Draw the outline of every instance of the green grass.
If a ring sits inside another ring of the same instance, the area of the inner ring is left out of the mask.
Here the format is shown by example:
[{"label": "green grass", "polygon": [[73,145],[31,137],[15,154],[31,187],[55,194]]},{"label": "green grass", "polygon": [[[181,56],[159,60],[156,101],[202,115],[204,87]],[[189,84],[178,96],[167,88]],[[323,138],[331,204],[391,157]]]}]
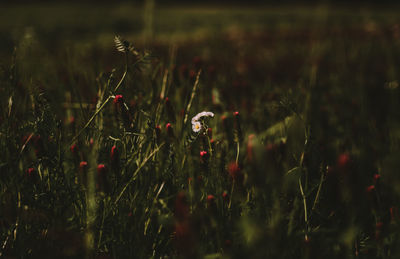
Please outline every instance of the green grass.
[{"label": "green grass", "polygon": [[[5,6],[7,12],[0,18],[1,52],[0,77],[0,255],[12,258],[61,257],[132,258],[354,258],[397,258],[399,254],[399,213],[400,183],[398,158],[400,134],[399,113],[400,20],[395,9],[304,7],[223,8],[219,7],[162,7],[154,10],[152,30],[142,30],[145,26],[142,7],[126,6],[103,6],[61,5],[33,6]],[[204,120],[204,126],[212,129],[192,132],[191,118],[201,111],[212,111],[216,116]],[[118,33],[129,40],[137,52],[118,53],[113,40]]]}]

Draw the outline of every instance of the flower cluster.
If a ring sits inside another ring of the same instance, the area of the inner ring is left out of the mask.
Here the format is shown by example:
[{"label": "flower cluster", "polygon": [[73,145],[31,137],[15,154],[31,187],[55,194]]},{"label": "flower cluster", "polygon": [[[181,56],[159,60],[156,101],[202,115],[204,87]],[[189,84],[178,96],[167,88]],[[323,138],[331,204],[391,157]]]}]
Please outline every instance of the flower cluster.
[{"label": "flower cluster", "polygon": [[191,121],[192,125],[192,129],[194,132],[198,132],[202,129],[202,125],[200,121],[199,120],[203,117],[214,117],[214,113],[210,112],[203,111],[203,112],[198,113],[197,115],[193,117]]}]

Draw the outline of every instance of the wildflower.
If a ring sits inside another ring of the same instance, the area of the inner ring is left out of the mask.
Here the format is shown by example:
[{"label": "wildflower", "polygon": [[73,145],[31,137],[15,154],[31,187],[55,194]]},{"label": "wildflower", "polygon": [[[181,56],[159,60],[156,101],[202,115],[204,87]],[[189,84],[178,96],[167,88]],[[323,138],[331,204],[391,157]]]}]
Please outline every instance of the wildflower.
[{"label": "wildflower", "polygon": [[119,104],[123,103],[123,96],[121,95],[116,95],[114,101],[113,100],[114,104],[118,104],[119,102]]},{"label": "wildflower", "polygon": [[214,113],[210,112],[203,111],[203,112],[198,113],[197,115],[193,117],[191,121],[192,123],[192,124],[200,120],[201,117],[214,117]]},{"label": "wildflower", "polygon": [[367,187],[366,190],[369,194],[370,193],[375,190],[375,186],[373,185],[371,185]]},{"label": "wildflower", "polygon": [[75,124],[75,120],[76,121],[74,116],[71,116],[70,118],[69,116],[68,123],[69,124],[72,126],[76,125]]},{"label": "wildflower", "polygon": [[206,159],[208,158],[208,152],[206,151],[200,151],[200,156],[203,162],[207,160]]},{"label": "wildflower", "polygon": [[380,174],[374,174],[374,176],[373,176],[375,184],[377,183],[381,176]]},{"label": "wildflower", "polygon": [[189,72],[189,76],[191,80],[195,80],[194,79],[196,75],[196,74],[195,70],[191,69]]},{"label": "wildflower", "polygon": [[175,122],[176,118],[175,120],[175,112],[171,102],[169,98],[167,96],[165,99],[165,103],[167,114],[169,118],[172,122]]},{"label": "wildflower", "polygon": [[119,152],[116,146],[114,146],[116,145],[112,146],[110,154],[111,161],[113,162],[117,162],[119,158]]},{"label": "wildflower", "polygon": [[202,126],[200,122],[197,121],[193,123],[192,121],[192,128],[193,132],[197,132],[196,133],[200,131],[202,128]]},{"label": "wildflower", "polygon": [[208,206],[212,206],[212,205],[215,201],[215,197],[214,196],[210,194],[210,195],[207,196],[207,202]]},{"label": "wildflower", "polygon": [[97,168],[97,171],[99,175],[101,175],[105,174],[106,170],[106,168],[104,164],[99,164]]},{"label": "wildflower", "polygon": [[70,146],[70,150],[72,154],[77,155],[77,153],[79,150],[78,146],[76,144],[73,144]]},{"label": "wildflower", "polygon": [[82,171],[85,171],[87,167],[88,163],[85,161],[81,161],[79,166]]},{"label": "wildflower", "polygon": [[171,123],[167,123],[166,125],[166,129],[167,133],[170,138],[174,138],[174,133],[173,128]]},{"label": "wildflower", "polygon": [[34,175],[35,171],[35,169],[31,167],[30,169],[29,167],[27,171],[28,177],[32,177]]},{"label": "wildflower", "polygon": [[232,179],[234,181],[238,183],[242,184],[244,179],[244,176],[241,170],[241,169],[238,164],[234,161],[228,165],[228,173]]},{"label": "wildflower", "polygon": [[80,171],[81,172],[78,176],[79,179],[81,183],[85,186],[87,186],[87,181],[86,177],[88,165],[89,164],[85,161],[81,161],[79,165]]},{"label": "wildflower", "polygon": [[230,176],[234,179],[236,179],[240,173],[240,169],[237,163],[235,162],[231,162],[228,166],[228,172]]},{"label": "wildflower", "polygon": [[103,164],[99,164],[97,168],[98,178],[98,183],[97,185],[98,189],[104,192],[109,192],[109,186],[106,175],[107,171],[107,169],[105,165]]},{"label": "wildflower", "polygon": [[340,169],[347,169],[350,163],[350,157],[348,153],[343,153],[341,154],[340,154],[337,160],[337,164]]},{"label": "wildflower", "polygon": [[238,140],[241,142],[243,138],[242,134],[241,123],[240,115],[238,111],[237,111],[233,113],[235,120],[235,126]]},{"label": "wildflower", "polygon": [[200,156],[202,157],[206,157],[207,155],[207,151],[200,151]]},{"label": "wildflower", "polygon": [[194,116],[191,121],[192,125],[192,129],[194,132],[198,132],[202,129],[202,125],[200,121],[199,120],[203,117],[214,117],[214,113],[210,112],[203,111]]},{"label": "wildflower", "polygon": [[228,191],[224,191],[222,194],[222,197],[225,202],[228,202],[229,200],[229,196],[227,192]]}]

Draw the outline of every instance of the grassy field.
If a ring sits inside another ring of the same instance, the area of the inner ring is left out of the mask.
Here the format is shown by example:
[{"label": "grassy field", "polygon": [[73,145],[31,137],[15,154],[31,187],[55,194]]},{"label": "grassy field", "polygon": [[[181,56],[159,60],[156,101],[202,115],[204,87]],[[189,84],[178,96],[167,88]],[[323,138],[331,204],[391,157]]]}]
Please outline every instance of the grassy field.
[{"label": "grassy field", "polygon": [[[29,6],[1,6],[0,30],[0,257],[11,258],[264,258],[399,258],[400,154],[400,77],[400,16],[396,8],[305,6],[237,7],[157,7],[152,11],[141,6],[31,5]],[[213,112],[201,117],[195,116],[204,111]]]}]

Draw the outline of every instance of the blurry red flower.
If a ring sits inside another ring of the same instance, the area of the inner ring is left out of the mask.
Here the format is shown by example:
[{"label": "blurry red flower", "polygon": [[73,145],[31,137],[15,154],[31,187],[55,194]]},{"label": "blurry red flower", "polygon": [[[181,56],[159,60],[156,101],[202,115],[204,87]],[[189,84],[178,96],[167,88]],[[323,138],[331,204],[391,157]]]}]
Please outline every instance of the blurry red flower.
[{"label": "blurry red flower", "polygon": [[88,163],[85,161],[81,161],[79,166],[82,171],[83,169],[83,171],[87,169]]},{"label": "blurry red flower", "polygon": [[70,150],[72,154],[77,155],[77,154],[79,150],[78,146],[76,145],[78,144],[73,144],[70,146]]},{"label": "blurry red flower", "polygon": [[367,187],[366,190],[369,194],[370,193],[375,190],[375,186],[373,185],[371,185]]},{"label": "blurry red flower", "polygon": [[174,137],[174,133],[173,128],[171,123],[167,123],[166,126],[166,130],[169,137],[172,138]]},{"label": "blurry red flower", "polygon": [[122,104],[123,102],[123,96],[121,95],[116,95],[113,102],[115,103],[113,104]]},{"label": "blurry red flower", "polygon": [[119,152],[116,146],[114,146],[116,145],[112,146],[110,154],[111,160],[111,161],[115,162],[118,161],[119,157]]},{"label": "blurry red flower", "polygon": [[349,166],[351,161],[350,158],[349,154],[347,153],[343,153],[339,155],[337,161],[337,165],[339,169],[348,169]]},{"label": "blurry red flower", "polygon": [[234,162],[229,163],[228,168],[228,172],[229,174],[235,182],[236,181],[241,182],[243,179],[243,175],[239,166],[236,162],[232,161]]},{"label": "blurry red flower", "polygon": [[31,167],[32,168],[28,168],[27,173],[28,177],[32,177],[34,174],[35,173],[35,169]]}]

